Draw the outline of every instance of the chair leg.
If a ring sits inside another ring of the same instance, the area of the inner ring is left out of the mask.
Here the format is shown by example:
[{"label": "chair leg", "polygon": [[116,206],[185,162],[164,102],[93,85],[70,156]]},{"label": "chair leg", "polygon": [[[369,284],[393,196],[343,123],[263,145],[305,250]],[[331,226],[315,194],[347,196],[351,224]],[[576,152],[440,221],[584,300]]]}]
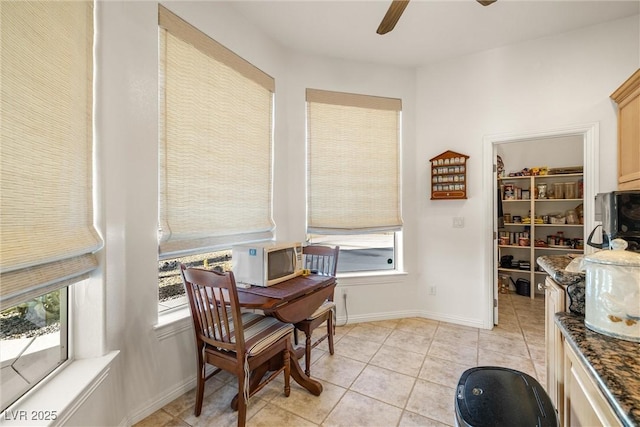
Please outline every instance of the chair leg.
[{"label": "chair leg", "polygon": [[290,367],[291,359],[289,350],[287,349],[286,349],[283,356],[284,368],[284,388],[285,396],[288,397],[290,396],[290,372],[291,374]]},{"label": "chair leg", "polygon": [[311,353],[311,332],[313,331],[305,331],[306,338],[305,347],[305,375],[310,376]]},{"label": "chair leg", "polygon": [[333,312],[329,310],[329,316],[327,322],[327,330],[329,349],[331,355],[335,354],[334,353],[334,325]]},{"label": "chair leg", "polygon": [[335,306],[332,310],[333,326],[333,334],[335,335],[337,319],[337,312]]},{"label": "chair leg", "polygon": [[205,369],[207,365],[199,363],[199,370],[197,380],[196,397],[196,401],[194,409],[194,414],[197,418],[200,415],[202,407],[203,401],[204,388],[206,379],[206,373]]},{"label": "chair leg", "polygon": [[294,343],[297,347],[298,343],[298,333],[297,333],[298,331],[295,327],[294,329]]},{"label": "chair leg", "polygon": [[238,378],[238,393],[237,398],[238,406],[237,410],[238,412],[238,416],[237,427],[244,427],[246,424],[247,402],[245,399],[244,390],[245,384],[245,380],[244,373],[242,373],[237,376]]}]

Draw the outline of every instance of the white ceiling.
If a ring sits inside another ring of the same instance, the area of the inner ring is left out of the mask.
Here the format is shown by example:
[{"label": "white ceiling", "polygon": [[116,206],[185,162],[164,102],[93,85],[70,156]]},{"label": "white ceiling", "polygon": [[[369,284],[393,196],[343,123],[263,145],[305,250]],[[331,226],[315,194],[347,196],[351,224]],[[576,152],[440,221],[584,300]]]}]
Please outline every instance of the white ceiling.
[{"label": "white ceiling", "polygon": [[394,30],[386,35],[377,35],[376,30],[392,0],[294,0],[243,0],[230,2],[238,12],[281,44],[293,50],[323,56],[405,66],[418,66],[497,47],[566,32],[599,23],[640,14],[640,0],[499,0],[486,8],[473,0],[411,0]]}]

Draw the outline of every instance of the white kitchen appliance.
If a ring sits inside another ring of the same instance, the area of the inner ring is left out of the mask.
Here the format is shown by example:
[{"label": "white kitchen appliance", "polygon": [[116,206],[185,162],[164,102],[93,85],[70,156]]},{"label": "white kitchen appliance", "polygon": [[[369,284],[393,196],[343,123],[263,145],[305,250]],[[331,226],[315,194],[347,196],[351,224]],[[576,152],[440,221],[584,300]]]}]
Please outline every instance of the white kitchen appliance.
[{"label": "white kitchen appliance", "polygon": [[267,287],[301,275],[303,266],[302,257],[302,244],[298,242],[264,242],[232,246],[232,269],[237,283],[241,286],[256,286]]},{"label": "white kitchen appliance", "polygon": [[640,253],[626,251],[627,242],[622,239],[614,239],[611,243],[612,250],[603,250],[585,256],[583,260],[583,267],[586,273],[585,314],[585,325],[590,329],[599,333],[621,339],[640,343]]}]

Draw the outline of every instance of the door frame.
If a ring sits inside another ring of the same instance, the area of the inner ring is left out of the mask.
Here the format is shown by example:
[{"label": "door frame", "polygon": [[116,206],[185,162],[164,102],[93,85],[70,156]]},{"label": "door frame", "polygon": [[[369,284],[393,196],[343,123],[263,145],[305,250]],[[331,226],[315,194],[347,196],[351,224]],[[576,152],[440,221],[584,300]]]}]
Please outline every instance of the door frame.
[{"label": "door frame", "polygon": [[[483,186],[485,190],[484,224],[485,236],[483,240],[485,259],[484,293],[487,308],[484,315],[484,327],[491,329],[498,321],[498,298],[497,247],[496,243],[497,233],[497,219],[494,214],[498,195],[496,183],[497,173],[494,166],[497,153],[497,146],[506,143],[523,143],[535,140],[572,136],[580,136],[583,140],[584,224],[585,243],[587,234],[595,227],[595,197],[599,190],[599,122],[594,122],[557,128],[548,130],[487,135],[483,137]],[[585,253],[591,252],[585,244]]]}]

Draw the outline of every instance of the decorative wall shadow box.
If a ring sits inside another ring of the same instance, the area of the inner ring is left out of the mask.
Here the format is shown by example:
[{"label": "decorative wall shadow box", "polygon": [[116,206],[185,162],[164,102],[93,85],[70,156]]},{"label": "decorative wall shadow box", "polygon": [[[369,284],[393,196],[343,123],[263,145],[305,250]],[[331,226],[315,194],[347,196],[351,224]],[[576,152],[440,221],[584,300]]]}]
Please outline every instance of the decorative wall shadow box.
[{"label": "decorative wall shadow box", "polygon": [[467,175],[468,160],[469,156],[451,151],[446,151],[430,160],[431,170],[431,200],[466,199],[468,186]]}]

